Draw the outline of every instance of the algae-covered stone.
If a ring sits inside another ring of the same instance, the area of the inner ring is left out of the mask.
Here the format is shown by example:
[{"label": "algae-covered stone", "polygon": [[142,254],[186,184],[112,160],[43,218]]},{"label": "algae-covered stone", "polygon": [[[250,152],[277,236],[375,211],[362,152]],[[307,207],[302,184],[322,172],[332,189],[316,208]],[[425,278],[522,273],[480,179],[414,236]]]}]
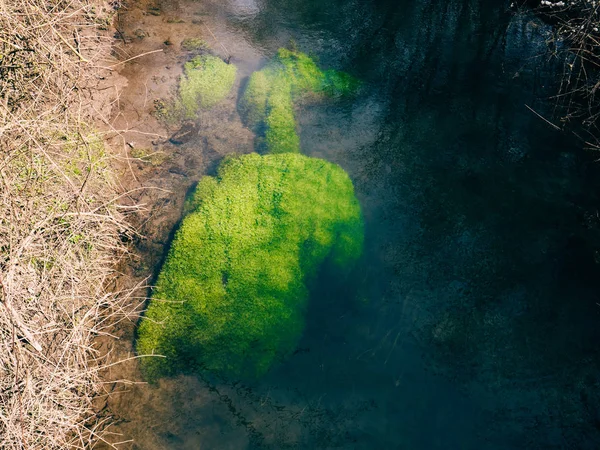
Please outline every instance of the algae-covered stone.
[{"label": "algae-covered stone", "polygon": [[210,371],[231,377],[254,377],[263,374],[274,364],[292,354],[302,333],[310,283],[326,258],[341,269],[348,270],[362,253],[363,227],[360,207],[355,197],[352,183],[345,172],[338,166],[319,159],[289,153],[263,156],[253,154],[227,160],[221,165],[217,178],[207,177],[201,181],[189,203],[196,209],[186,217],[177,233],[157,283],[146,314],[139,327],[137,349],[139,354],[160,353],[168,358],[146,358],[142,360],[143,372],[150,379],[182,372]]},{"label": "algae-covered stone", "polygon": [[295,101],[311,96],[315,98],[350,96],[356,94],[361,82],[347,73],[334,70],[322,71],[311,57],[303,53],[280,48],[274,60],[262,70],[254,73],[250,78],[244,94],[240,102],[240,112],[247,126],[264,135],[266,150],[272,153],[291,152],[299,151],[299,138],[297,134],[293,105]]},{"label": "algae-covered stone", "polygon": [[184,74],[181,79],[179,89],[182,104],[187,118],[193,118],[199,108],[207,109],[213,107],[225,98],[231,90],[235,81],[236,73],[236,67],[226,63],[219,58],[209,55],[202,55],[194,58],[185,64],[184,69]]},{"label": "algae-covered stone", "polygon": [[359,80],[345,72],[333,70],[328,70],[323,73],[323,79],[321,87],[322,91],[327,95],[331,97],[341,97],[353,95],[359,90],[361,85]]}]

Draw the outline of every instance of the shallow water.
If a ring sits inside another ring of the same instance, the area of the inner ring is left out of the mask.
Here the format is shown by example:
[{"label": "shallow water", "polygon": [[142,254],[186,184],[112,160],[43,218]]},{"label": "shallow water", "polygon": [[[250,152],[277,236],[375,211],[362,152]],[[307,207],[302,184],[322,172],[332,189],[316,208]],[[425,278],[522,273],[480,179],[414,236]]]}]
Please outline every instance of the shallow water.
[{"label": "shallow water", "polygon": [[557,63],[545,56],[546,27],[527,14],[510,12],[502,2],[464,1],[254,0],[179,2],[159,1],[160,17],[144,14],[150,4],[142,2],[121,15],[126,34],[141,26],[149,35],[130,44],[136,51],[149,50],[169,40],[164,53],[140,60],[123,70],[132,87],[124,95],[121,122],[154,132],[161,127],[147,116],[152,99],[169,95],[186,56],[176,46],[185,37],[202,35],[223,58],[231,53],[240,73],[235,95],[214,111],[200,114],[192,139],[179,147],[162,140],[145,144],[170,155],[164,167],[134,169],[142,182],[173,191],[159,201],[170,204],[169,216],[150,220],[149,239],[138,246],[146,260],[137,271],[147,274],[157,268],[187,189],[226,154],[252,151],[252,134],[242,126],[234,103],[246,77],[292,40],[298,49],[315,55],[323,66],[346,70],[365,81],[365,91],[354,101],[302,106],[297,114],[304,153],[337,162],[351,174],[364,212],[367,235],[364,256],[352,277],[338,282],[323,272],[313,293],[305,334],[296,355],[254,384],[209,381],[183,376],[152,386],[133,386],[110,402],[107,412],[120,419],[114,430],[135,441],[122,447],[146,449],[282,449],[286,448],[419,449],[598,448],[600,415],[598,388],[598,269],[594,254],[598,247],[595,184],[598,172],[568,133],[555,132],[525,105],[552,119]]}]

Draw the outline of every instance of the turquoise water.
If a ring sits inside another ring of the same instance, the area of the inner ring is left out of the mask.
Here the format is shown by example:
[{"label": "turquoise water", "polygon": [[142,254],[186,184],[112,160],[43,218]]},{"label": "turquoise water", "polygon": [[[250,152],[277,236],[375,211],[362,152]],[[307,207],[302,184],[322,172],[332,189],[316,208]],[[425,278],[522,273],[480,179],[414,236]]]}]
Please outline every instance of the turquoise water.
[{"label": "turquoise water", "polygon": [[366,239],[364,256],[352,276],[342,281],[322,272],[312,296],[305,334],[295,355],[257,383],[219,382],[180,377],[171,403],[153,421],[164,425],[140,426],[139,434],[153,433],[154,448],[343,449],[591,449],[600,446],[598,379],[598,267],[594,259],[600,240],[595,236],[598,170],[571,134],[556,132],[526,107],[554,121],[553,99],[558,63],[547,56],[545,41],[551,30],[531,16],[510,10],[505,2],[371,0],[234,0],[216,3],[189,3],[203,14],[219,18],[222,28],[216,31],[230,48],[252,47],[253,55],[231,52],[244,77],[265,62],[282,46],[292,45],[317,57],[323,67],[346,70],[365,82],[364,92],[355,100],[300,107],[297,118],[304,153],[339,163],[352,177],[365,215]]}]

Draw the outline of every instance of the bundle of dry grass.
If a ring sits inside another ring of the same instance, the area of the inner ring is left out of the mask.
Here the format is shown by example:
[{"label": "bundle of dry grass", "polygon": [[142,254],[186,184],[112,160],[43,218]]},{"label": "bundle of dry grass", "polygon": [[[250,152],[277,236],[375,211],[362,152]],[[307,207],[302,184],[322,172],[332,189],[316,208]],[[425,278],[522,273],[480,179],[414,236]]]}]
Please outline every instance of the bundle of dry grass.
[{"label": "bundle of dry grass", "polygon": [[0,449],[19,449],[81,448],[98,438],[90,402],[101,386],[97,374],[104,363],[92,343],[93,337],[106,332],[124,300],[106,290],[117,260],[124,251],[122,233],[128,233],[111,176],[109,159],[100,136],[89,128],[94,108],[87,91],[97,83],[100,61],[110,49],[110,40],[101,37],[96,28],[107,22],[95,0],[0,0]]}]

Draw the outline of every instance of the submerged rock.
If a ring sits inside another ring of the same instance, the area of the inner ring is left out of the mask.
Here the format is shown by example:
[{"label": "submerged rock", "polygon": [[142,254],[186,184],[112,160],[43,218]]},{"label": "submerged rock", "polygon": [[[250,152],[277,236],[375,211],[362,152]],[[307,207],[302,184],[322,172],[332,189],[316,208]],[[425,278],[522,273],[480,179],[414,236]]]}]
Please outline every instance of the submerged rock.
[{"label": "submerged rock", "polygon": [[204,51],[208,49],[208,45],[204,39],[198,38],[185,38],[181,43],[181,48],[186,51],[191,52],[199,52]]}]

